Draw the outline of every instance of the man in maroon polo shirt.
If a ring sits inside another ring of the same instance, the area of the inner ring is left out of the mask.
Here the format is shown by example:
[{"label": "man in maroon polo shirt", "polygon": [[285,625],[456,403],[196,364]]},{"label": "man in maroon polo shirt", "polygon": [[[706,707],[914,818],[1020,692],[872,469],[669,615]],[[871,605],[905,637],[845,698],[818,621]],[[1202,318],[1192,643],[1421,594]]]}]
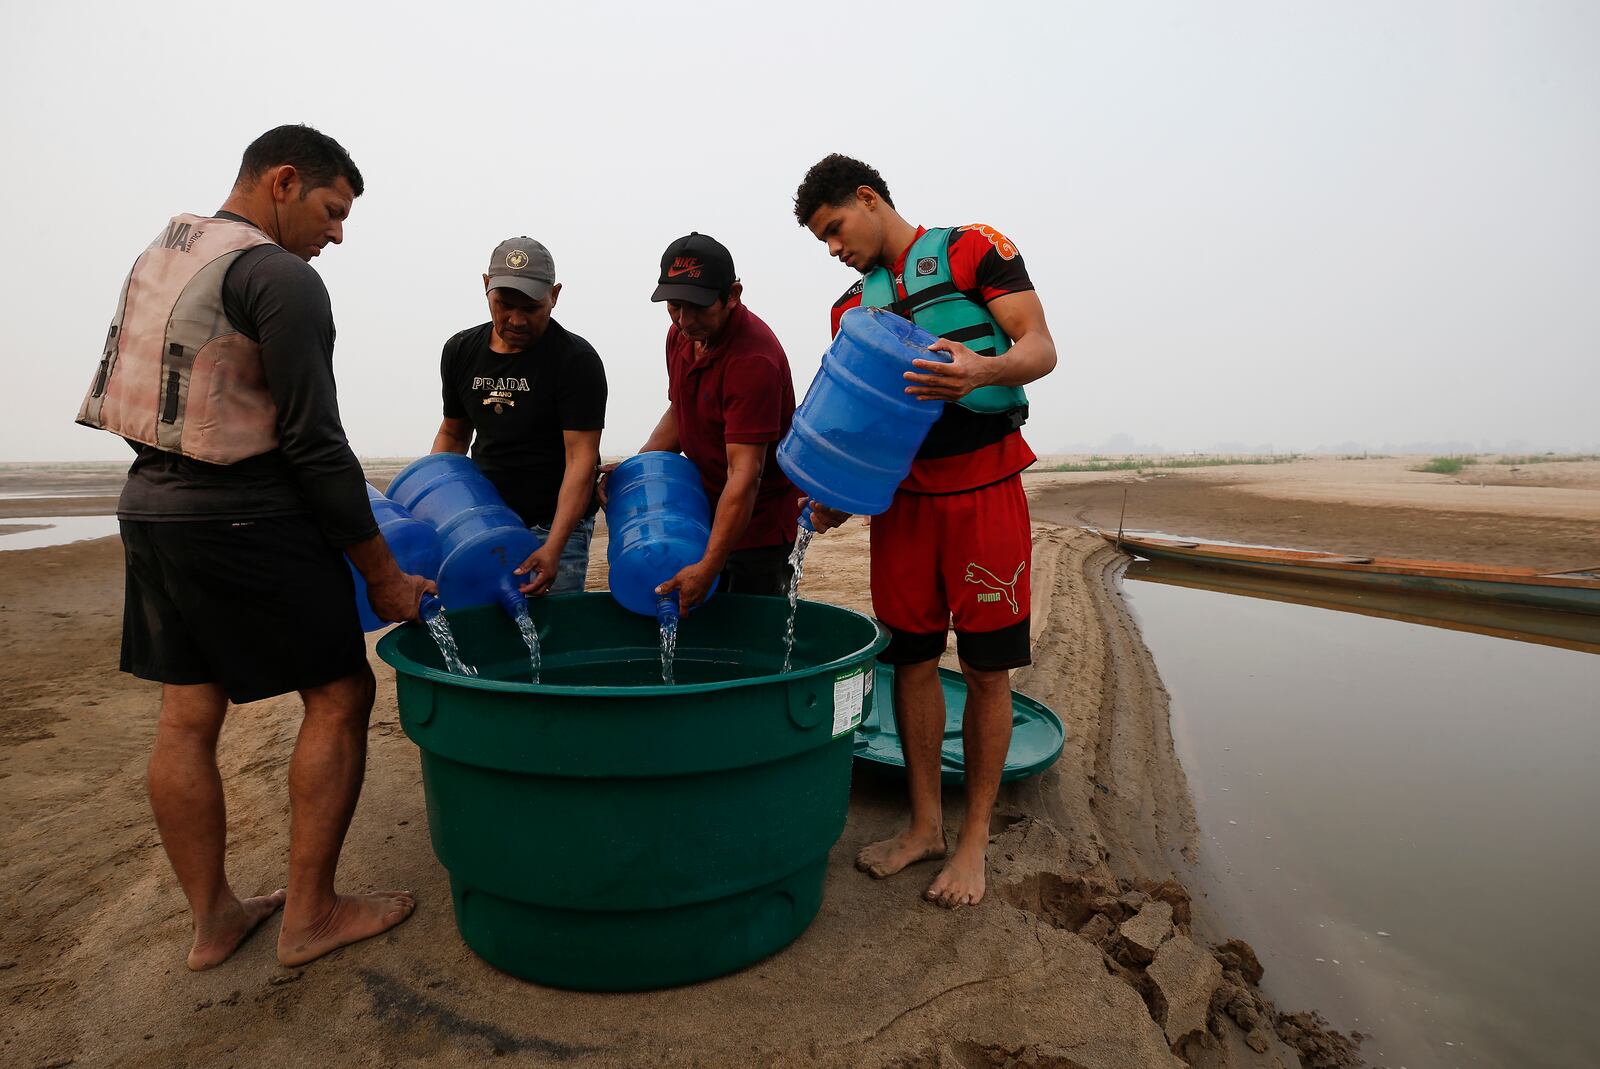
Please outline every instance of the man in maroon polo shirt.
[{"label": "man in maroon polo shirt", "polygon": [[784,350],[769,327],[745,306],[731,255],[718,240],[693,232],[667,246],[652,301],[666,303],[672,322],[665,341],[670,406],[640,450],[680,451],[697,466],[715,515],[705,557],[686,567],[656,591],[662,595],[677,591],[683,612],[701,603],[720,576],[719,591],[786,596],[791,573],[788,558],[796,538],[799,493],[775,463],[777,444],[788,431],[796,404],[791,373]]}]

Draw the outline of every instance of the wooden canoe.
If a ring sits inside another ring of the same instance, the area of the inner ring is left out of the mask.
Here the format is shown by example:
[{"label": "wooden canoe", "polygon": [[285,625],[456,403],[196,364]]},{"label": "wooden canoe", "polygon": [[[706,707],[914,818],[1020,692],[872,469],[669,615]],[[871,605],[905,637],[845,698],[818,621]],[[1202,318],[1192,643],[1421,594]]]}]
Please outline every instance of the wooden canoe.
[{"label": "wooden canoe", "polygon": [[1146,559],[1179,561],[1206,568],[1274,574],[1323,582],[1478,599],[1600,615],[1600,567],[1539,574],[1533,569],[1422,560],[1366,557],[1322,552],[1207,543],[1136,534],[1099,531],[1104,540],[1132,554]]}]

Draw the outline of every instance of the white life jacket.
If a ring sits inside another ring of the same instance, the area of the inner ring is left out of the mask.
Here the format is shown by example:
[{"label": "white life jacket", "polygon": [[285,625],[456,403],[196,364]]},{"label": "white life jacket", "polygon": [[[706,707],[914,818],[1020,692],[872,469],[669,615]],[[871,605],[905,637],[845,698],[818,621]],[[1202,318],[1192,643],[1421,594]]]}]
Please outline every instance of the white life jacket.
[{"label": "white life jacket", "polygon": [[223,305],[223,282],[229,268],[245,251],[273,241],[249,223],[185,214],[174,217],[136,262],[126,280],[96,374],[76,419],[79,424],[106,430],[128,439],[210,463],[229,464],[272,450],[278,446],[276,408],[265,381],[258,344],[236,331],[228,322]]}]

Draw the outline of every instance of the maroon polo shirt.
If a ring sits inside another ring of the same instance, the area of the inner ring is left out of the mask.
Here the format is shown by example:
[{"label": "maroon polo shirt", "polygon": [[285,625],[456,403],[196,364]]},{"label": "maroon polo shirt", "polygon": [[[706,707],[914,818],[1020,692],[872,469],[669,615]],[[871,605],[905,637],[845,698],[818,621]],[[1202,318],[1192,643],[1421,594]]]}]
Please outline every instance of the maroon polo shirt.
[{"label": "maroon polo shirt", "polygon": [[793,543],[796,535],[799,492],[776,464],[776,446],[789,429],[796,404],[791,373],[784,350],[769,327],[742,304],[737,307],[719,339],[697,363],[693,342],[673,324],[666,338],[666,355],[670,398],[683,454],[696,465],[714,510],[728,479],[727,444],[767,444],[765,463],[750,524],[733,549],[739,550]]}]

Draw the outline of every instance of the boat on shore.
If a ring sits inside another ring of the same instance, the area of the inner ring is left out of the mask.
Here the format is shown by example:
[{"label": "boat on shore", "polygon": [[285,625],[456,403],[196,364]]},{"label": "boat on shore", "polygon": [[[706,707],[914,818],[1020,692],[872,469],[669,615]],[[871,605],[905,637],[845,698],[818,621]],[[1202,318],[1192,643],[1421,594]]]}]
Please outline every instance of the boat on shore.
[{"label": "boat on shore", "polygon": [[1324,552],[1202,542],[1137,533],[1101,531],[1096,532],[1115,547],[1148,560],[1177,561],[1204,568],[1277,575],[1328,583],[1440,595],[1600,615],[1600,566],[1541,573],[1533,569],[1397,558],[1368,557]]}]

